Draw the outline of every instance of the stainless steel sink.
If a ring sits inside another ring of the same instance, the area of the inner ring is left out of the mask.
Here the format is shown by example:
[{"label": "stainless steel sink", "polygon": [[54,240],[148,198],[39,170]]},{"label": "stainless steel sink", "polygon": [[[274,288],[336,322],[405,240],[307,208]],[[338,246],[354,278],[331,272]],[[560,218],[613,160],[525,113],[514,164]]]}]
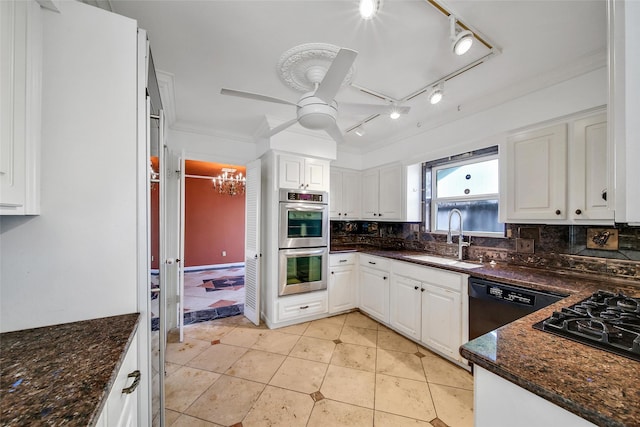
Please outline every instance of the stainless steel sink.
[{"label": "stainless steel sink", "polygon": [[475,264],[448,258],[441,257],[430,255],[407,255],[403,257],[415,260],[430,263],[449,266],[466,269],[472,269],[482,267],[482,264]]}]

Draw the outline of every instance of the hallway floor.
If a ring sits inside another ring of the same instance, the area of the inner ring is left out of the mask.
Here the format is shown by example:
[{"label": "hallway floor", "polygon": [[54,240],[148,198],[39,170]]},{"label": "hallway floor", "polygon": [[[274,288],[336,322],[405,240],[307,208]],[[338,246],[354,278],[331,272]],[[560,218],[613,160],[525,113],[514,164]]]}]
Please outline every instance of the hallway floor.
[{"label": "hallway floor", "polygon": [[166,425],[175,427],[250,426],[317,426],[462,427],[473,426],[473,378],[471,374],[410,341],[359,312],[354,312],[275,330],[254,326],[242,315],[186,326],[184,343],[179,343],[176,334],[171,334],[166,354]]}]

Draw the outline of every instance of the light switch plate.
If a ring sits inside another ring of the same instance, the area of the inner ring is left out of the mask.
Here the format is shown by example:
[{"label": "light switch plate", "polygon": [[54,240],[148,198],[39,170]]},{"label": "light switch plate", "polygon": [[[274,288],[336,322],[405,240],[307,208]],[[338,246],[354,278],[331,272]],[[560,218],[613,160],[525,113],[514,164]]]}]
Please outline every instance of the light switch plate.
[{"label": "light switch plate", "polygon": [[536,252],[534,247],[535,246],[534,239],[529,239],[517,238],[516,241],[516,252],[521,253],[532,253]]}]

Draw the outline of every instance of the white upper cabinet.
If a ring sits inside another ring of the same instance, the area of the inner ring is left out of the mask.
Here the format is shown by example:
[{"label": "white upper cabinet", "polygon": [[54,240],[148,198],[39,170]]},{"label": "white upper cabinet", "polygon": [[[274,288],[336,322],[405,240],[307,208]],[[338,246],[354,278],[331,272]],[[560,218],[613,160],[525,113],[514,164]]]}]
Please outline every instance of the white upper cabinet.
[{"label": "white upper cabinet", "polygon": [[42,45],[42,20],[40,6],[34,1],[0,1],[0,184],[0,215],[31,215],[40,213],[40,147],[41,113]]},{"label": "white upper cabinet", "polygon": [[363,219],[389,220],[402,220],[402,193],[403,189],[402,180],[402,165],[394,165],[372,170],[365,171],[362,176],[362,215]]},{"label": "white upper cabinet", "polygon": [[330,182],[330,218],[336,220],[351,220],[360,218],[361,192],[361,176],[359,172],[355,171],[336,169],[331,168]]},{"label": "white upper cabinet", "polygon": [[286,188],[325,191],[329,191],[330,169],[329,161],[323,160],[291,156],[279,155],[279,188]]},{"label": "white upper cabinet", "polygon": [[610,172],[609,151],[606,113],[597,115],[574,121],[572,143],[569,148],[569,169],[571,173],[571,191],[569,192],[570,218],[577,221],[594,221],[605,220],[614,221],[614,212],[609,203],[613,188],[609,181]]},{"label": "white upper cabinet", "polygon": [[521,132],[510,136],[501,151],[501,222],[540,223],[557,223],[612,224],[614,215],[612,199],[614,191],[611,178],[613,165],[608,140],[606,114],[601,113],[588,116],[581,116],[550,127]]},{"label": "white upper cabinet", "polygon": [[506,169],[506,189],[505,202],[502,206],[506,212],[505,222],[536,220],[541,221],[563,219],[567,218],[566,207],[566,191],[567,187],[566,172],[567,144],[567,126],[564,124],[533,131],[527,131],[509,137],[504,150],[504,160],[500,162]]}]

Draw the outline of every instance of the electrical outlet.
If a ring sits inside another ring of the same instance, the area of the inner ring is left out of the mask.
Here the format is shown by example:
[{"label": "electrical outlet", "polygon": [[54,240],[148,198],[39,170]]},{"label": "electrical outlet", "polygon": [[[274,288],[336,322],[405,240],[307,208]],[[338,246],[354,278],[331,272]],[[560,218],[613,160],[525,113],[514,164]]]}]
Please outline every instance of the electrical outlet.
[{"label": "electrical outlet", "polygon": [[529,239],[517,238],[516,241],[516,252],[521,253],[534,253],[535,250],[534,245],[534,239]]},{"label": "electrical outlet", "polygon": [[227,252],[226,251],[222,251],[222,256],[225,257],[227,256]]}]

